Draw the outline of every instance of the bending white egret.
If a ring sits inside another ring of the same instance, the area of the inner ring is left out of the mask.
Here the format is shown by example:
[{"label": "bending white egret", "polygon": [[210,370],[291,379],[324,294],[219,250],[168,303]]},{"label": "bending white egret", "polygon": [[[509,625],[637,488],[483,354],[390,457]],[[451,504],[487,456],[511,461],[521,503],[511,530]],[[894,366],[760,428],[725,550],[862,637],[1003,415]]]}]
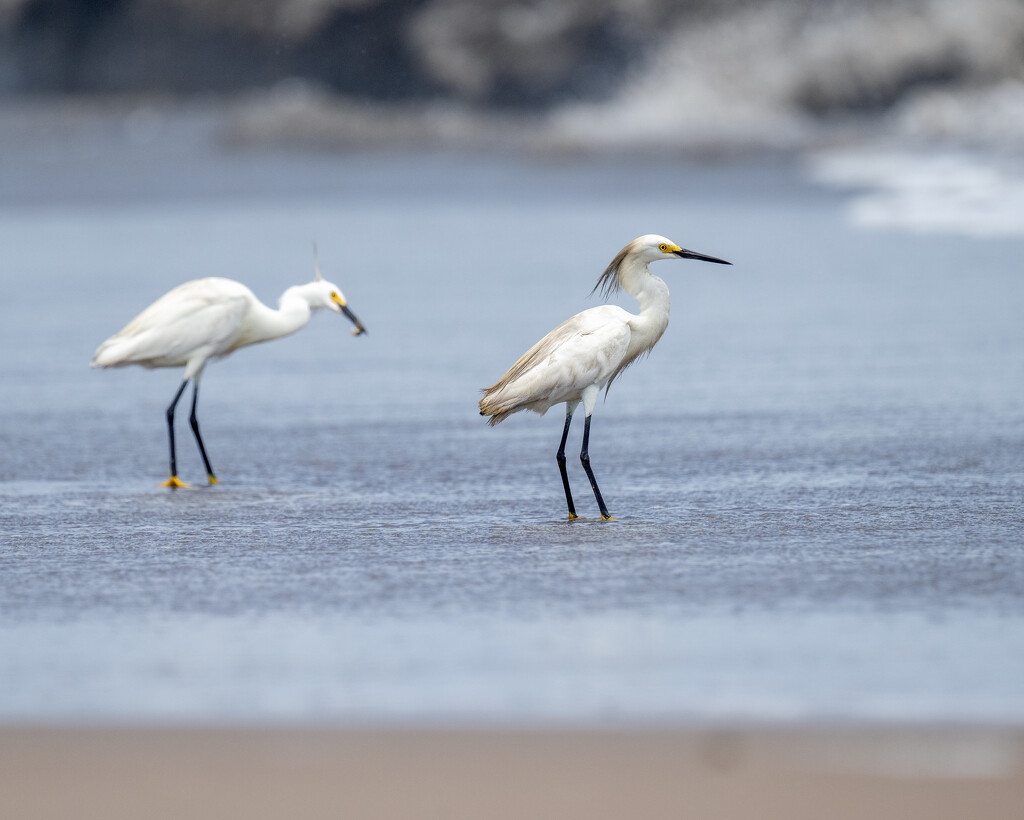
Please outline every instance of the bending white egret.
[{"label": "bending white egret", "polygon": [[634,315],[615,305],[604,305],[583,311],[562,323],[531,348],[493,385],[483,390],[484,396],[479,403],[481,415],[490,416],[489,423],[493,426],[519,410],[530,410],[543,414],[553,405],[566,403],[566,416],[561,441],[556,455],[571,521],[577,518],[566,470],[565,446],[573,413],[581,401],[584,407],[585,423],[580,457],[604,520],[609,520],[610,516],[591,468],[588,451],[591,417],[601,388],[607,392],[615,378],[639,357],[650,352],[664,332],[669,322],[670,296],[666,282],[649,272],[649,263],[664,259],[693,259],[722,264],[732,264],[724,260],[686,250],[658,235],[646,235],[633,240],[616,255],[594,287],[607,297],[621,288],[640,302],[640,312]]},{"label": "bending white egret", "polygon": [[211,359],[223,357],[242,347],[283,337],[295,332],[307,324],[313,311],[326,308],[345,315],[355,326],[353,336],[367,332],[361,322],[349,308],[341,291],[337,286],[323,279],[317,263],[314,281],[287,289],[280,298],[278,310],[263,305],[246,285],[224,278],[204,278],[187,282],[171,290],[148,307],[119,332],[102,343],[93,356],[91,367],[110,368],[137,364],[148,368],[185,367],[183,380],[166,412],[170,446],[170,478],[160,486],[175,488],[190,486],[179,479],[177,473],[174,432],[174,410],[189,381],[193,383],[190,423],[211,484],[218,484],[201,438],[196,413],[199,381],[206,365]]}]

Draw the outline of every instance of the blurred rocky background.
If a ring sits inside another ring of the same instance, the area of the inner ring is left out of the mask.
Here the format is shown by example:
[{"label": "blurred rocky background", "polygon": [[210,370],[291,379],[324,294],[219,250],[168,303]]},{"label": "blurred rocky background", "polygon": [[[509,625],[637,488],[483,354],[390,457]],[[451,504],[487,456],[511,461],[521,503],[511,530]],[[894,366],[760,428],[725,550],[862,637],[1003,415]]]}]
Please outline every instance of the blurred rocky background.
[{"label": "blurred rocky background", "polygon": [[42,95],[130,95],[161,99],[218,95],[238,100],[236,132],[241,137],[356,142],[390,137],[537,141],[563,149],[682,148],[789,149],[872,129],[907,138],[1020,148],[1024,141],[1024,2],[1020,0],[475,0],[0,0],[0,95],[10,100]]}]

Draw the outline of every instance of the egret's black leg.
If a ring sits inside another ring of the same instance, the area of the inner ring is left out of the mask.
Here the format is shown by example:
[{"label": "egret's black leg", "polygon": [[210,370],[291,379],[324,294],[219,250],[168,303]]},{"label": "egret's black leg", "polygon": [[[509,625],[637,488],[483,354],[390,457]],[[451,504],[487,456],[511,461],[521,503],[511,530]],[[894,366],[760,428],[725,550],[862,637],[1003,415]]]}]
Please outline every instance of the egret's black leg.
[{"label": "egret's black leg", "polygon": [[588,414],[585,418],[582,448],[580,458],[585,471],[590,481],[593,492],[600,508],[602,519],[606,520],[610,520],[611,518],[604,501],[591,468],[588,450],[591,417]]},{"label": "egret's black leg", "polygon": [[567,412],[562,436],[559,448],[556,456],[561,476],[569,512],[569,521],[576,520],[578,517],[575,509],[567,474],[566,467],[565,446],[572,418],[572,414]]},{"label": "egret's black leg", "polygon": [[206,452],[204,444],[200,434],[199,426],[196,412],[198,392],[198,381],[193,381],[193,395],[189,422],[197,443],[203,461],[207,472],[208,480],[210,484],[215,484],[219,483],[215,476]]},{"label": "egret's black leg", "polygon": [[166,417],[168,426],[170,450],[170,469],[171,475],[167,482],[164,482],[161,486],[174,488],[188,486],[179,480],[177,476],[175,443],[174,430],[174,418],[175,408],[183,393],[188,383],[186,378],[182,383],[175,395],[174,399],[166,411]]}]

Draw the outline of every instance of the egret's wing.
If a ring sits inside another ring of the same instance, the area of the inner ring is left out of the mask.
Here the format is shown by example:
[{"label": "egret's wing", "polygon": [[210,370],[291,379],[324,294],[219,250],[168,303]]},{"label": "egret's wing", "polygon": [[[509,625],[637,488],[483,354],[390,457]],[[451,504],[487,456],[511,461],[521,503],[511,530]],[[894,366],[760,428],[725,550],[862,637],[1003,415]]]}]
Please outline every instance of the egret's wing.
[{"label": "egret's wing", "polygon": [[616,315],[595,315],[588,311],[574,318],[575,332],[565,337],[560,344],[554,345],[532,370],[520,379],[524,387],[529,386],[538,397],[553,402],[561,401],[591,385],[601,385],[614,371],[625,354],[630,340],[630,328],[622,318]]},{"label": "egret's wing", "polygon": [[183,365],[196,354],[215,355],[228,350],[254,297],[245,285],[225,279],[209,278],[188,282],[170,291],[144,310],[123,329],[102,344],[93,358],[93,365],[105,367],[136,364],[152,367]]},{"label": "egret's wing", "polygon": [[601,306],[578,314],[559,325],[523,355],[495,385],[485,389],[480,406],[483,413],[505,415],[535,403],[552,404],[569,399],[590,385],[602,385],[615,370],[625,355],[630,340],[629,314],[615,306]]}]

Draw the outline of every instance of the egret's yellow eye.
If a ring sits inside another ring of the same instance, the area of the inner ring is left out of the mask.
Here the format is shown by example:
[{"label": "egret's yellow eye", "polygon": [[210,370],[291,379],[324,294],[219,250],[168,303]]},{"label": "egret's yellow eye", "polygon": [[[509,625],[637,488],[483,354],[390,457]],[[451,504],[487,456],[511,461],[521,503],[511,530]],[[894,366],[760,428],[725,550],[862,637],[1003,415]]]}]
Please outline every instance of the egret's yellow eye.
[{"label": "egret's yellow eye", "polygon": [[346,305],[346,301],[341,297],[337,291],[332,291],[330,295],[331,300],[344,308]]},{"label": "egret's yellow eye", "polygon": [[663,243],[659,245],[659,249],[663,252],[667,252],[668,250],[668,245],[664,243]]}]

